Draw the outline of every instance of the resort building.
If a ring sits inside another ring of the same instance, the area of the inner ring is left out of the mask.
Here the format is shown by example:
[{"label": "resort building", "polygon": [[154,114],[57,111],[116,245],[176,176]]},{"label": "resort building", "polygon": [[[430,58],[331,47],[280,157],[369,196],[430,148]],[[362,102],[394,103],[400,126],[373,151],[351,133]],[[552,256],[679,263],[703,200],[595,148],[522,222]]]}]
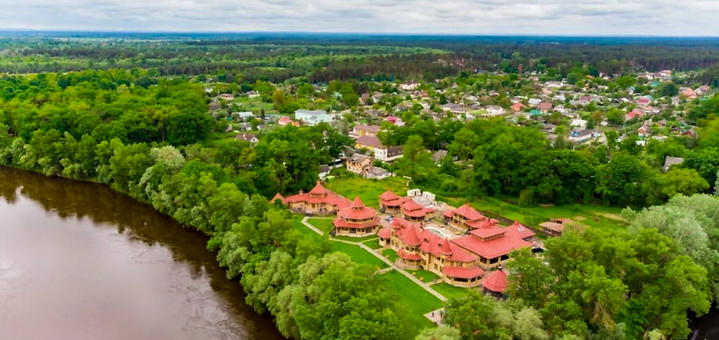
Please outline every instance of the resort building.
[{"label": "resort building", "polygon": [[379,226],[379,218],[376,211],[372,208],[366,207],[359,197],[356,197],[353,203],[349,206],[338,211],[337,216],[333,222],[334,226],[334,235],[339,236],[344,236],[361,237],[376,233]]},{"label": "resort building", "polygon": [[434,209],[424,207],[420,205],[410,198],[405,199],[405,203],[401,206],[401,214],[404,219],[411,222],[422,224],[431,219],[434,213]]},{"label": "resort building", "polygon": [[381,212],[391,214],[399,213],[401,210],[401,206],[405,203],[406,199],[399,196],[392,192],[392,191],[388,189],[379,196],[380,210]]},{"label": "resort building", "polygon": [[490,270],[504,264],[509,259],[509,255],[512,251],[533,246],[529,239],[535,235],[533,231],[515,221],[515,223],[508,227],[500,227],[495,224],[488,223],[483,227],[472,230],[468,235],[453,239],[452,242],[461,247],[479,256],[479,266],[485,270]]},{"label": "resort building", "polygon": [[474,287],[481,284],[481,278],[484,272],[478,265],[478,257],[465,250],[430,230],[401,218],[395,218],[390,227],[379,230],[380,243],[397,251],[398,257],[396,264],[407,269],[424,269],[432,272],[440,276],[442,280],[456,286],[469,287]]},{"label": "resort building", "polygon": [[335,214],[340,210],[351,206],[351,201],[325,188],[318,182],[316,186],[307,193],[300,192],[299,194],[284,198],[279,193],[270,201],[273,202],[279,198],[285,204],[294,212],[309,215],[331,215]]},{"label": "resort building", "polygon": [[[499,221],[488,218],[473,208],[468,203],[457,209],[451,210],[445,210],[443,214],[445,223],[455,228],[464,233],[470,230],[487,227],[495,226]],[[491,229],[496,231],[498,229]]]},{"label": "resort building", "polygon": [[507,287],[507,274],[504,270],[500,269],[492,272],[485,277],[482,284],[484,293],[499,298],[503,298],[505,291]]}]

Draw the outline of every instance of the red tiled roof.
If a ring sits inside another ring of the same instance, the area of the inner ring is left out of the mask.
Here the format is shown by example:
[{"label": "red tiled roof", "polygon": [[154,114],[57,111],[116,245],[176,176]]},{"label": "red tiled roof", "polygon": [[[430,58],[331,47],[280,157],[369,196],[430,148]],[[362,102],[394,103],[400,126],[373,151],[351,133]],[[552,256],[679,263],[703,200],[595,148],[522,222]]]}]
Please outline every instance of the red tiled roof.
[{"label": "red tiled roof", "polygon": [[410,225],[410,226],[404,229],[400,237],[405,245],[412,246],[420,246],[421,242],[419,236],[419,227],[414,225]]},{"label": "red tiled roof", "polygon": [[319,183],[317,183],[315,187],[309,192],[309,194],[316,195],[326,195],[328,192],[329,191],[325,188]]},{"label": "red tiled roof", "polygon": [[494,237],[505,233],[506,229],[494,225],[494,226],[481,227],[473,230],[470,233],[470,234],[484,239]]},{"label": "red tiled roof", "polygon": [[372,221],[360,223],[350,222],[345,220],[338,216],[333,221],[334,227],[339,227],[355,229],[360,229],[373,228],[379,225],[379,217],[375,217]]},{"label": "red tiled roof", "polygon": [[506,235],[511,236],[517,237],[522,239],[526,239],[535,235],[534,231],[527,227],[521,224],[517,220],[512,225],[506,228]]},{"label": "red tiled roof", "polygon": [[277,193],[270,201],[270,203],[274,202],[274,201],[279,199],[281,202],[286,204],[286,201],[284,197],[279,193]]},{"label": "red tiled roof", "polygon": [[507,274],[502,270],[497,270],[490,273],[483,281],[483,287],[491,291],[499,293],[503,293],[507,286]]},{"label": "red tiled roof", "polygon": [[383,228],[378,232],[378,236],[383,239],[387,239],[391,238],[391,229],[389,228]]},{"label": "red tiled roof", "polygon": [[461,216],[470,221],[475,221],[480,220],[485,218],[487,218],[475,209],[468,203],[461,207],[455,210],[454,209],[454,214],[457,214]]},{"label": "red tiled roof", "polygon": [[461,247],[466,249],[471,252],[479,255],[487,259],[496,258],[508,254],[514,250],[532,246],[532,244],[514,235],[507,235],[505,232],[505,235],[496,239],[486,240],[482,240],[470,235],[451,240],[451,242],[456,244]]},{"label": "red tiled roof", "polygon": [[339,217],[345,220],[362,220],[377,217],[377,213],[374,209],[366,207],[359,197],[356,197],[352,205],[346,208],[342,209],[338,212],[338,217]]},{"label": "red tiled roof", "polygon": [[[458,246],[452,244],[446,239],[426,229],[420,229],[420,237],[423,240],[420,246],[420,250],[426,253],[430,253],[437,257],[444,255],[449,261],[462,262],[471,262],[475,261],[479,258]],[[414,228],[420,228],[415,226]]]},{"label": "red tiled roof", "polygon": [[415,202],[411,199],[407,199],[405,203],[402,206],[402,210],[405,215],[413,217],[424,217],[428,214],[434,211],[433,209],[429,208],[425,208]]},{"label": "red tiled roof", "polygon": [[319,184],[308,193],[302,193],[290,196],[284,199],[285,204],[291,203],[304,202],[310,204],[328,204],[334,206],[338,209],[349,207],[351,205],[351,201],[331,191],[326,189]]},{"label": "red tiled roof", "polygon": [[389,200],[393,200],[400,199],[400,196],[397,195],[390,190],[388,189],[378,197],[381,199],[391,201]]},{"label": "red tiled roof", "polygon": [[406,260],[417,261],[417,260],[421,260],[421,256],[419,254],[413,253],[409,253],[404,250],[405,249],[401,249],[398,251],[398,255],[402,258]]},{"label": "red tiled roof", "polygon": [[444,210],[443,213],[444,216],[448,218],[452,218],[453,216],[453,210]]},{"label": "red tiled roof", "polygon": [[444,274],[450,277],[457,278],[469,279],[478,277],[483,275],[484,271],[477,266],[473,266],[468,268],[460,267],[445,266],[443,270]]}]

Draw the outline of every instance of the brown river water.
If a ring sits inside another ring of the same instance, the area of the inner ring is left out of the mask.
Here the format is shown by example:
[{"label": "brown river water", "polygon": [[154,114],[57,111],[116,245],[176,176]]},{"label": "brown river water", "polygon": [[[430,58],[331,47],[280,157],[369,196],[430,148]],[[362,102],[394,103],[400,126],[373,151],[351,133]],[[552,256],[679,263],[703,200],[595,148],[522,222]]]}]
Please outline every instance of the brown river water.
[{"label": "brown river water", "polygon": [[34,173],[0,167],[0,340],[92,340],[283,339],[269,317],[259,315],[244,303],[244,294],[239,282],[226,279],[224,270],[218,265],[214,254],[206,250],[207,237],[195,231],[183,228],[173,220],[130,198],[101,185],[47,177]]}]

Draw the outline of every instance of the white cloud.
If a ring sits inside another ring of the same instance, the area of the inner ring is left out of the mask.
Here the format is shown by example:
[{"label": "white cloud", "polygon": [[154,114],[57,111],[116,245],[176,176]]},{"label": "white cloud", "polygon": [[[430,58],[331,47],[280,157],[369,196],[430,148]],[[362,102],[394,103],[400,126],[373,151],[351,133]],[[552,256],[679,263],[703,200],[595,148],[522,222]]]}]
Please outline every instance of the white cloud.
[{"label": "white cloud", "polygon": [[0,29],[100,30],[121,31],[211,31],[218,32],[253,31],[372,32],[397,33],[527,34],[600,35],[670,35],[674,36],[715,35],[719,32],[719,5],[713,0],[688,0],[680,2],[667,0],[458,0],[263,0],[0,0]]}]

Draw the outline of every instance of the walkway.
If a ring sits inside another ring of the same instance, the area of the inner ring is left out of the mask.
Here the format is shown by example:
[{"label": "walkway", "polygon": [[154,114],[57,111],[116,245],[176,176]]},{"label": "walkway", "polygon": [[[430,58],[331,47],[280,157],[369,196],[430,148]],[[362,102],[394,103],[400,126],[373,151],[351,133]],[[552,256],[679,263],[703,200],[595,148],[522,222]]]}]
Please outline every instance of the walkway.
[{"label": "walkway", "polygon": [[[442,295],[420,280],[383,256],[363,243],[360,242],[358,243],[342,240],[332,239],[334,238],[330,237],[330,241],[340,242],[349,244],[356,245],[364,249],[387,264],[392,268],[405,276],[424,289],[429,293],[433,295],[443,302],[448,299]],[[308,218],[307,216],[303,218],[302,223],[309,228],[318,234],[323,235],[323,232],[307,222]]]}]

